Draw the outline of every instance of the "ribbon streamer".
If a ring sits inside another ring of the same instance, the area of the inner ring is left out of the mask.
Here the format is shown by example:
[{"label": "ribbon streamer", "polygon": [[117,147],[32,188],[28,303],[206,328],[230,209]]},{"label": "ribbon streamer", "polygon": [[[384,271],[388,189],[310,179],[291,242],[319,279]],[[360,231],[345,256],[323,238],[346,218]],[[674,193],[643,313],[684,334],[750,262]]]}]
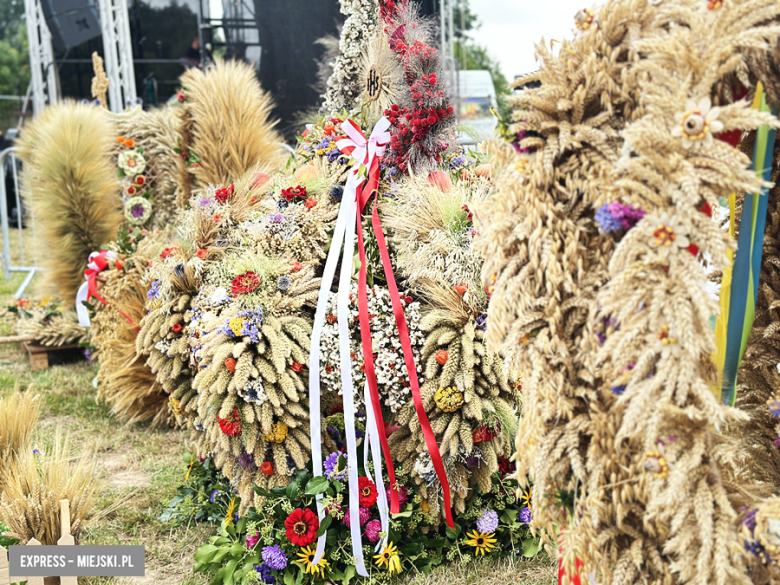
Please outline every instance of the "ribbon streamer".
[{"label": "ribbon streamer", "polygon": [[[94,252],[89,255],[88,260],[88,268],[84,271],[84,275],[86,282],[82,284],[77,292],[76,299],[76,309],[79,325],[90,328],[91,324],[87,307],[82,303],[87,302],[93,297],[104,305],[108,307],[108,303],[98,294],[97,287],[97,275],[109,268],[108,259],[115,260],[117,255],[111,251],[102,250],[99,252]],[[118,309],[116,310],[131,324],[137,326],[133,320],[125,313]]]},{"label": "ribbon streamer", "polygon": [[[452,515],[449,483],[438,445],[422,401],[406,318],[402,306],[377,208],[377,199],[375,197],[372,216],[372,226],[377,243],[390,295],[416,411],[436,474],[443,488],[444,506],[447,525],[454,530],[454,520]],[[341,126],[350,138],[337,138],[336,142],[342,152],[351,153],[358,161],[362,156],[368,169],[368,179],[359,196],[359,209],[362,215],[365,206],[377,188],[379,180],[379,161],[391,136],[386,131],[390,126],[389,119],[382,117],[367,140],[355,122],[348,120]],[[362,343],[366,376],[372,397],[376,420],[384,427],[374,367],[372,346],[367,305],[367,266],[362,228],[362,222],[357,222],[357,228],[360,260],[359,285],[358,295]],[[393,515],[400,512],[395,474],[385,432],[379,434],[385,456],[391,490],[390,510]]]},{"label": "ribbon streamer", "polygon": [[[729,290],[722,292],[720,326],[716,324],[718,351],[715,363],[722,367],[720,373],[720,397],[723,403],[731,406],[735,405],[737,374],[747,343],[754,319],[757,302],[768,198],[766,189],[762,188],[758,194],[746,194],[744,198],[737,251]],[[766,181],[770,180],[773,155],[775,131],[766,124],[757,129],[752,165],[756,175]],[[752,107],[767,112],[771,109],[767,105],[763,88],[759,83]],[[732,207],[731,216],[733,226],[734,213]],[[728,286],[724,280],[723,286]],[[734,200],[732,195],[730,203]]]},{"label": "ribbon streamer", "polygon": [[[353,167],[346,184],[323,276],[313,328],[310,355],[310,419],[312,442],[313,476],[322,476],[322,453],[319,438],[321,433],[319,364],[321,331],[327,310],[328,294],[332,284],[343,241],[344,247],[337,299],[338,312],[339,343],[348,467],[350,529],[357,572],[360,576],[368,576],[363,556],[361,537],[357,448],[354,414],[354,393],[351,369],[352,365],[349,335],[349,289],[354,251],[355,226],[357,221],[358,189],[364,179],[360,174],[361,166],[370,165],[373,158],[383,154],[384,148],[377,144],[377,138],[383,131],[376,131],[376,136],[369,147],[368,143],[359,146],[355,143],[343,145],[358,163]],[[381,443],[382,434],[376,429],[373,442],[368,438],[364,449],[366,454],[371,448],[375,467],[379,467],[377,490],[384,498],[385,504],[380,503],[380,518],[384,512],[383,527],[390,525],[386,515],[386,494],[381,475],[381,458],[376,448],[377,441]],[[324,552],[326,533],[319,538],[313,564],[319,562]],[[379,405],[366,401],[367,411],[374,415]],[[324,519],[321,496],[317,496],[318,517]]]}]

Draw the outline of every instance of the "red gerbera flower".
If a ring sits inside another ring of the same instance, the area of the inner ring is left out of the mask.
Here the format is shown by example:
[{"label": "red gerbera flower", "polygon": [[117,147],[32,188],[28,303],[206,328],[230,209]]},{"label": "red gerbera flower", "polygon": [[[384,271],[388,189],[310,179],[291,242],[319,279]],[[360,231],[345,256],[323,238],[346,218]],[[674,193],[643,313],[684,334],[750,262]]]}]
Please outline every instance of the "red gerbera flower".
[{"label": "red gerbera flower", "polygon": [[286,536],[293,544],[301,547],[308,546],[316,540],[316,534],[319,528],[319,521],[316,515],[311,510],[297,508],[285,519]]},{"label": "red gerbera flower", "polygon": [[377,500],[378,494],[376,486],[372,481],[365,477],[359,477],[359,501],[361,506],[364,507],[369,508],[375,504]]},{"label": "red gerbera flower", "polygon": [[215,198],[222,206],[226,203],[228,199],[234,192],[234,186],[232,183],[229,187],[217,189],[215,193]]},{"label": "red gerbera flower", "polygon": [[249,293],[257,289],[262,282],[262,277],[252,271],[249,271],[237,276],[232,280],[231,291],[233,295]]},{"label": "red gerbera flower", "polygon": [[307,190],[305,186],[298,185],[298,186],[289,188],[281,190],[281,197],[285,198],[289,202],[295,199],[300,198],[306,199],[307,195]]},{"label": "red gerbera flower", "polygon": [[221,431],[229,437],[239,437],[242,433],[242,427],[239,410],[236,406],[231,414],[226,420],[218,416],[218,421]]}]

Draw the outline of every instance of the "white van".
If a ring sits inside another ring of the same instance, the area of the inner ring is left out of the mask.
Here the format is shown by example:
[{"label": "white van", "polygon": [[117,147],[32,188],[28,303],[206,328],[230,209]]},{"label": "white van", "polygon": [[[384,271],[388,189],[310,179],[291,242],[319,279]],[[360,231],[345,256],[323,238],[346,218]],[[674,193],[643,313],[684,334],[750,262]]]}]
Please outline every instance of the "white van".
[{"label": "white van", "polygon": [[493,138],[497,120],[489,109],[497,107],[496,95],[491,74],[486,70],[460,70],[458,74],[459,94],[460,98],[459,113],[459,124],[470,128],[472,136],[464,132],[457,132],[458,143],[462,145],[473,145],[484,140],[489,140]]}]

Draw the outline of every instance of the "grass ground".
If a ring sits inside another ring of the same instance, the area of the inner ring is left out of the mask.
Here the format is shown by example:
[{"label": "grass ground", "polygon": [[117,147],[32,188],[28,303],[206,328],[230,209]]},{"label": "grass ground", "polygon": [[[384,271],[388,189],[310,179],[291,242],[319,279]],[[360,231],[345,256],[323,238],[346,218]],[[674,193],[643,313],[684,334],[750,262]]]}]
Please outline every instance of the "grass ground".
[{"label": "grass ground", "polygon": [[[97,452],[97,473],[100,489],[92,519],[82,531],[81,544],[141,544],[146,546],[146,578],[79,578],[80,585],[114,584],[119,585],[150,585],[164,582],[170,585],[200,585],[207,582],[203,577],[192,573],[194,551],[216,530],[213,525],[172,526],[156,520],[183,481],[186,469],[181,456],[187,449],[188,432],[151,427],[147,424],[124,425],[111,416],[105,405],[96,403],[92,381],[99,369],[83,360],[53,366],[46,370],[30,372],[27,355],[18,344],[0,345],[0,396],[18,389],[36,392],[42,396],[41,416],[35,438],[36,444],[44,453],[56,430],[61,429],[70,435],[75,446],[91,444]],[[546,556],[529,561],[508,559],[498,562],[481,562],[437,568],[430,576],[411,576],[404,580],[405,585],[551,585],[556,582],[554,563]],[[11,304],[13,293],[25,277],[16,273],[9,282],[0,277],[0,308]],[[18,241],[12,233],[12,251],[18,258]],[[1,324],[0,335],[8,334],[8,326]]]}]

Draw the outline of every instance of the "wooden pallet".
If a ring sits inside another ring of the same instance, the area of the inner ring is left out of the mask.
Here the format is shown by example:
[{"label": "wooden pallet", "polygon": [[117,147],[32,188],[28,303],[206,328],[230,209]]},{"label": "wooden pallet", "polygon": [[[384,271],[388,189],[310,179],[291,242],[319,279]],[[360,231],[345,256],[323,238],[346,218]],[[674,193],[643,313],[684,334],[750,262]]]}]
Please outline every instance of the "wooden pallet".
[{"label": "wooden pallet", "polygon": [[31,370],[37,371],[49,368],[49,354],[59,351],[65,350],[76,349],[80,347],[78,344],[73,344],[58,346],[45,346],[28,342],[23,342],[22,347],[29,353]]}]

